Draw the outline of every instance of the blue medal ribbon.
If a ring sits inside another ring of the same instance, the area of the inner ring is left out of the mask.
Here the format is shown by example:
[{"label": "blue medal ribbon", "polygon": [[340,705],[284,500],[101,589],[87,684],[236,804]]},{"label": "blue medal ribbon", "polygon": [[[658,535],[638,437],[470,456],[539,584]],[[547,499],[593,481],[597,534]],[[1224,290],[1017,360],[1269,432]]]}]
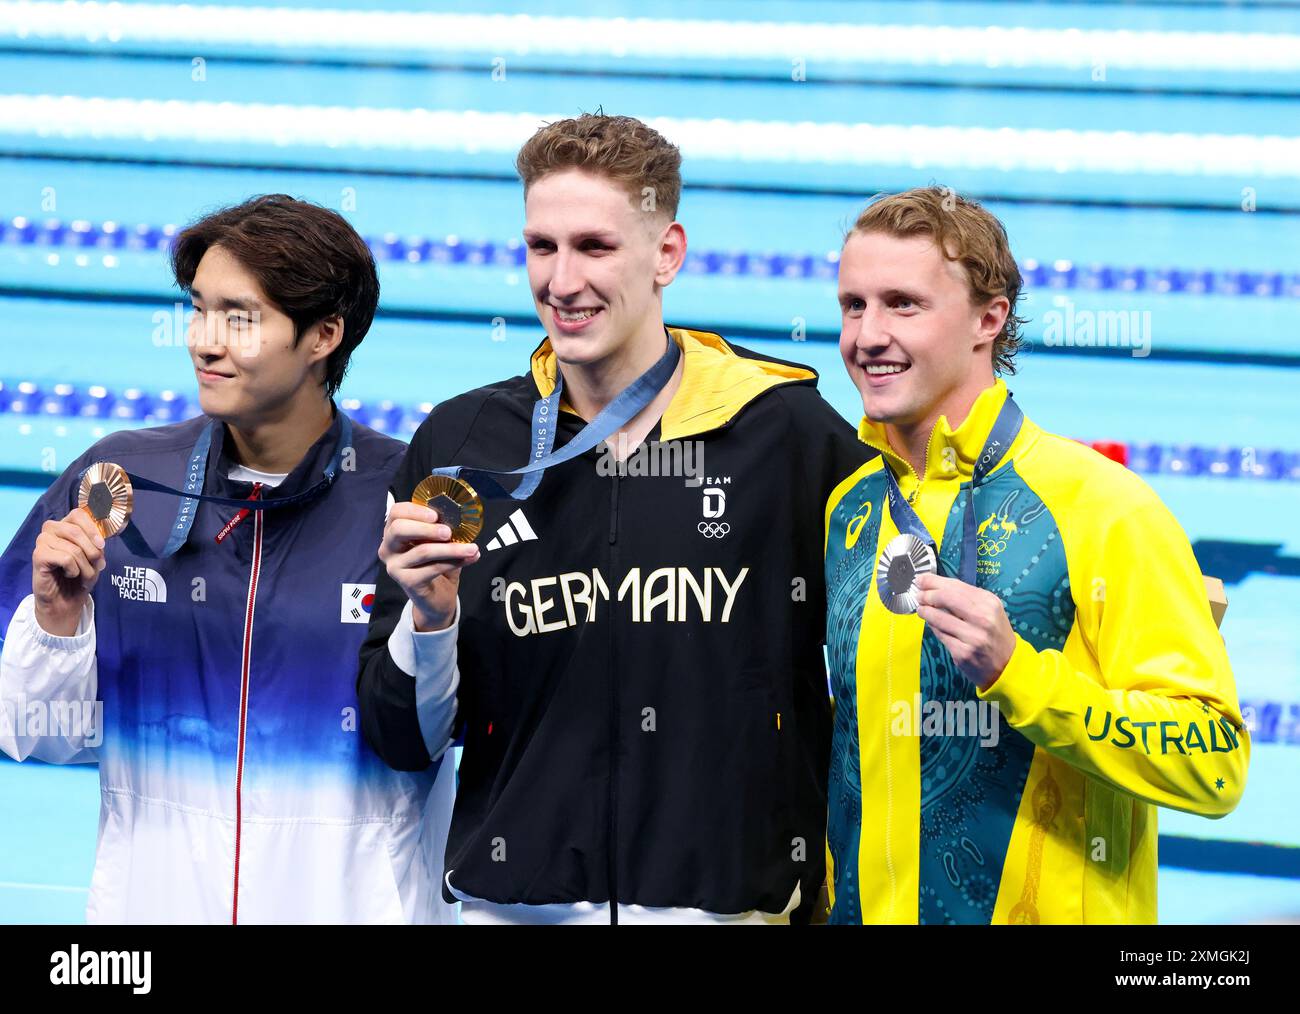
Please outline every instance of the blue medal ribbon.
[{"label": "blue medal ribbon", "polygon": [[[960,564],[960,580],[970,585],[976,586],[977,536],[977,523],[974,505],[976,489],[1001,460],[1014,441],[1023,423],[1023,414],[1009,394],[990,432],[989,438],[975,464],[965,506]],[[912,535],[930,547],[938,555],[936,543],[912,507],[902,495],[896,478],[887,463],[884,468],[887,481],[887,491],[890,514],[901,533]]]},{"label": "blue medal ribbon", "polygon": [[[249,500],[206,495],[202,492],[213,435],[221,424],[215,421],[203,430],[189,456],[183,490],[126,472],[134,490],[162,493],[182,498],[163,551],[156,553],[131,519],[121,534],[124,544],[136,556],[152,559],[165,559],[177,552],[187,539],[197,513],[197,504],[201,502],[261,511],[290,507],[315,498],[331,486],[339,471],[345,449],[351,446],[352,426],[350,417],[340,412],[341,425],[339,439],[333,455],[323,474],[323,478],[309,489],[287,497],[265,500]],[[81,477],[72,489],[71,500],[74,507]]]},{"label": "blue medal ribbon", "polygon": [[[572,459],[586,452],[626,425],[646,408],[670,381],[681,357],[681,349],[669,335],[667,350],[659,360],[625,388],[558,452],[553,451],[563,384],[563,378],[557,364],[555,388],[549,396],[536,401],[533,409],[528,464],[509,470],[461,466],[438,467],[432,470],[432,475],[459,478],[463,475],[473,476],[475,490],[486,495],[508,497],[522,502],[534,492],[546,469]],[[515,475],[524,477],[513,491],[505,490],[494,477]]]}]

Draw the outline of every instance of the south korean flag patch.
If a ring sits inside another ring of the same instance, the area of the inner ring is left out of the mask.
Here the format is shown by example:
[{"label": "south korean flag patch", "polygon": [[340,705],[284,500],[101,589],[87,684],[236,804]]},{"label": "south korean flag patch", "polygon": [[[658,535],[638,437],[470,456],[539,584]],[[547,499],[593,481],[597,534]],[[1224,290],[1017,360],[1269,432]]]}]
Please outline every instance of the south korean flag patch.
[{"label": "south korean flag patch", "polygon": [[368,623],[373,606],[376,585],[372,584],[356,584],[344,583],[342,587],[340,620],[344,623]]}]

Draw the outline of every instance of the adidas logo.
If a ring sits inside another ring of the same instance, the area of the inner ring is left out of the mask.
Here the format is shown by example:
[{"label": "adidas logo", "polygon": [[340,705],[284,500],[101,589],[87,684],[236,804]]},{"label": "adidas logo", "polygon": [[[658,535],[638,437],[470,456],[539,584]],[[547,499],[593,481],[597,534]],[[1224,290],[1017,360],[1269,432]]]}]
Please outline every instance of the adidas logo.
[{"label": "adidas logo", "polygon": [[507,522],[498,529],[496,535],[487,545],[487,550],[491,551],[523,541],[537,540],[538,537],[524,515],[521,509],[516,509],[509,517]]}]

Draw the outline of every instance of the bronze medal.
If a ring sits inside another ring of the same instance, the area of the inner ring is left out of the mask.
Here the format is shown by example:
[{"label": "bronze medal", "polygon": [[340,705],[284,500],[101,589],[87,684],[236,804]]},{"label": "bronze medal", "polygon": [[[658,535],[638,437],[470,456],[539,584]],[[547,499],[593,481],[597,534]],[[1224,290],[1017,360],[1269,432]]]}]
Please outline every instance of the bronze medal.
[{"label": "bronze medal", "polygon": [[126,528],[133,507],[133,489],[125,471],[119,466],[110,462],[98,462],[88,468],[82,478],[78,493],[78,507],[86,510],[94,520],[102,536],[106,539],[115,536]]}]

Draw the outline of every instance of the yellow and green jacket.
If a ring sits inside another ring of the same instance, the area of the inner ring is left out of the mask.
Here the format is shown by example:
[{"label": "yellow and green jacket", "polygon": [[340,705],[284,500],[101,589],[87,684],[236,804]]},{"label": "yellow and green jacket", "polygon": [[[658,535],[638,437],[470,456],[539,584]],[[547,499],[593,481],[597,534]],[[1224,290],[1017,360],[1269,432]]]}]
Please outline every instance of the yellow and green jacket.
[{"label": "yellow and green jacket", "polygon": [[886,506],[886,463],[938,546],[941,574],[958,574],[963,516],[972,470],[1008,392],[997,380],[955,430],[942,417],[931,434],[923,477],[890,448],[882,426],[864,419],[858,437],[881,452],[834,488],[826,507],[827,642],[835,707],[827,839],[832,923],[1009,923],[1154,922],[1156,914],[1156,804],[1217,818],[1233,810],[1243,791],[1250,749],[1225,648],[1211,614],[1201,573],[1182,528],[1139,477],[1080,443],[1044,432],[1027,418],[1010,449],[977,490],[978,584],[1001,596],[1017,639],[1014,654],[999,679],[979,692],[919,617],[888,612],[875,591],[873,574],[879,552],[899,531]]}]

